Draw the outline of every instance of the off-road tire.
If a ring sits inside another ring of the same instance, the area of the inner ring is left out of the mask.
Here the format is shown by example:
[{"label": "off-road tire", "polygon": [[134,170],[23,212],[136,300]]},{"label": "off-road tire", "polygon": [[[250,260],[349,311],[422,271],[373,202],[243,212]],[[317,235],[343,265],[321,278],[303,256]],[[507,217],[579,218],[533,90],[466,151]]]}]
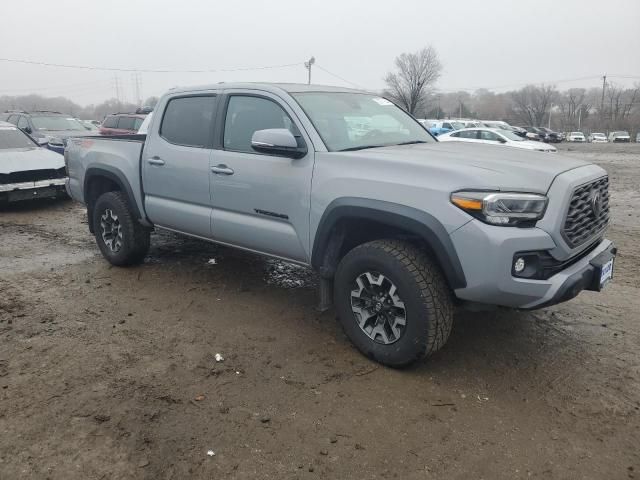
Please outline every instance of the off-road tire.
[{"label": "off-road tire", "polygon": [[[451,332],[453,316],[452,294],[439,267],[427,254],[408,242],[396,240],[376,240],[356,247],[345,255],[338,266],[334,281],[334,299],[340,321],[346,334],[359,350],[368,357],[390,367],[404,367],[435,353],[445,344]],[[360,326],[352,309],[351,298],[357,277],[368,271],[378,272],[386,277],[397,287],[397,291],[405,306],[406,324],[398,340],[390,344],[377,343]]]},{"label": "off-road tire", "polygon": [[[93,223],[96,242],[103,256],[112,264],[118,266],[127,266],[142,262],[149,249],[150,243],[150,231],[139,223],[132,213],[125,195],[119,191],[105,192],[97,199],[93,211]],[[122,234],[121,246],[116,253],[106,244],[102,234],[101,220],[107,209],[114,213],[118,220]]]}]

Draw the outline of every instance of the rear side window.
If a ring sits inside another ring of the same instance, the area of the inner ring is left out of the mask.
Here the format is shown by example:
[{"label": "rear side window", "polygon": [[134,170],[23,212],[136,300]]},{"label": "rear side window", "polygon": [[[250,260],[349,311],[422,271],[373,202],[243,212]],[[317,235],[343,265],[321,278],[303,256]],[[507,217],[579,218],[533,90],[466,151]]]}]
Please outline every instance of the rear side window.
[{"label": "rear side window", "polygon": [[165,110],[159,134],[170,143],[179,145],[203,148],[210,143],[214,122],[216,96],[194,96],[192,97],[180,97],[170,100]]},{"label": "rear side window", "polygon": [[131,130],[135,129],[134,128],[135,118],[133,117],[123,117],[125,116],[118,118],[118,129]]},{"label": "rear side window", "polygon": [[115,128],[117,127],[118,119],[117,117],[110,116],[106,118],[102,124],[103,127],[108,128]]}]

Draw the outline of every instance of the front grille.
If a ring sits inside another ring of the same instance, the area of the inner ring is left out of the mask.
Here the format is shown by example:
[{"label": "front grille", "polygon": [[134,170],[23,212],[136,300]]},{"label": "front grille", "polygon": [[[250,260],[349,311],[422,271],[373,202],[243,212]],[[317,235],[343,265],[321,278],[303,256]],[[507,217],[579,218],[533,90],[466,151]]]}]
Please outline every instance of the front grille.
[{"label": "front grille", "polygon": [[609,218],[609,194],[608,189],[609,181],[607,176],[576,188],[573,193],[566,217],[562,233],[565,240],[571,248],[576,248],[600,233],[606,228]]},{"label": "front grille", "polygon": [[64,167],[57,169],[49,169],[31,170],[16,172],[14,172],[0,176],[0,183],[7,184],[30,182],[48,180],[63,178],[66,176],[65,169]]}]

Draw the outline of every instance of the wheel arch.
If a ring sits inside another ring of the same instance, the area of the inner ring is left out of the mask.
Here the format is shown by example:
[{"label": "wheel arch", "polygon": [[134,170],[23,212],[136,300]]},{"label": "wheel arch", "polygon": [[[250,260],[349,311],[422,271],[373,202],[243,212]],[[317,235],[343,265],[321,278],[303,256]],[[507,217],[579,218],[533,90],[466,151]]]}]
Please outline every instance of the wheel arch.
[{"label": "wheel arch", "polygon": [[87,208],[89,232],[94,233],[93,216],[93,210],[96,200],[104,193],[111,191],[122,191],[126,196],[128,204],[133,214],[136,219],[141,219],[142,217],[134,196],[131,186],[122,172],[110,166],[90,167],[85,173],[83,189],[85,201]]},{"label": "wheel arch", "polygon": [[418,240],[426,246],[439,265],[451,289],[465,288],[466,279],[455,248],[446,230],[437,218],[424,211],[391,202],[355,197],[344,197],[335,200],[327,207],[318,225],[314,240],[311,264],[324,278],[331,278],[342,256],[346,253],[345,246],[352,248],[363,242],[350,243],[349,235],[359,236],[359,228],[363,225],[373,230],[373,237],[364,236],[364,241],[383,238],[407,236]]}]

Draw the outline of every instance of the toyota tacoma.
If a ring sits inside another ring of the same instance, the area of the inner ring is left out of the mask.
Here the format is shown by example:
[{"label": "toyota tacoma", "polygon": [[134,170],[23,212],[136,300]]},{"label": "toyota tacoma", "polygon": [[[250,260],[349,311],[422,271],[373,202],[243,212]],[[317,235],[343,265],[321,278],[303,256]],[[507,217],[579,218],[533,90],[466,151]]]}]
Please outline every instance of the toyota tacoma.
[{"label": "toyota tacoma", "polygon": [[87,206],[89,228],[106,260],[121,267],[142,261],[149,249],[151,229],[163,229],[313,267],[320,277],[320,306],[326,309],[333,304],[346,334],[360,351],[385,365],[401,367],[434,353],[446,343],[451,330],[455,307],[477,310],[498,306],[531,310],[569,300],[583,290],[599,291],[612,277],[616,247],[604,237],[609,219],[609,179],[603,168],[577,159],[487,145],[437,141],[418,121],[384,97],[365,92],[342,88],[287,84],[221,84],[171,90],[160,99],[146,135],[70,139],[65,152],[69,195]]}]

